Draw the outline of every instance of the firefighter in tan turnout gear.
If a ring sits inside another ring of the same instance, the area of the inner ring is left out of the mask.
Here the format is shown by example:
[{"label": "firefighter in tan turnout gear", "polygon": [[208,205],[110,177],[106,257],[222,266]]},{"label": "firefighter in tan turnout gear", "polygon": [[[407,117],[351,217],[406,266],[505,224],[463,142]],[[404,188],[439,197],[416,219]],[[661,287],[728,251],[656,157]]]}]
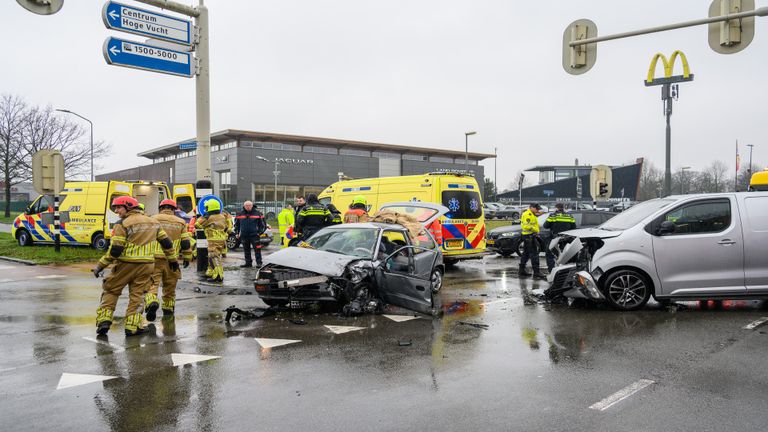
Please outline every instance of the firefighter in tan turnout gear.
[{"label": "firefighter in tan turnout gear", "polygon": [[206,274],[213,282],[222,282],[224,277],[222,257],[226,249],[226,241],[232,225],[225,215],[221,213],[221,206],[219,202],[213,198],[205,202],[205,215],[197,219],[196,228],[204,230],[208,246],[208,267]]},{"label": "firefighter in tan turnout gear", "polygon": [[[176,270],[172,270],[170,264],[158,242],[155,242],[154,256],[155,260],[154,271],[152,275],[150,288],[144,297],[146,315],[147,321],[154,321],[159,307],[158,288],[162,282],[162,308],[164,317],[174,315],[175,305],[176,285],[181,276],[181,272],[176,264]],[[160,213],[151,217],[157,220],[172,242],[176,255],[181,254],[183,259],[183,267],[187,268],[192,259],[191,238],[184,220],[174,215],[178,205],[171,199],[164,199],[159,206]]]},{"label": "firefighter in tan turnout gear", "polygon": [[177,256],[171,240],[156,220],[142,214],[137,200],[129,196],[119,196],[112,201],[111,208],[122,219],[114,225],[114,231],[108,251],[99,261],[93,272],[98,278],[106,267],[116,261],[112,271],[104,280],[100,306],[97,310],[97,334],[106,335],[112,323],[115,307],[124,287],[129,285],[129,301],[126,312],[125,323],[125,335],[132,336],[147,332],[140,326],[142,317],[141,311],[143,296],[150,288],[155,259],[154,255],[155,241],[159,242],[172,270],[178,270]]}]

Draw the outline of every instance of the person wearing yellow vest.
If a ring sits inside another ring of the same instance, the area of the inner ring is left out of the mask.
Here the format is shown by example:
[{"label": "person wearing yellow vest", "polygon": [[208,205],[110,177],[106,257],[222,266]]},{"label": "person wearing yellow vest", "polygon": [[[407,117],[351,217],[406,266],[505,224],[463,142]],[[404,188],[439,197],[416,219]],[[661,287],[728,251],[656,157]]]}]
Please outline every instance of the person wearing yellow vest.
[{"label": "person wearing yellow vest", "polygon": [[293,208],[291,204],[286,204],[282,211],[277,215],[278,223],[280,243],[282,248],[288,247],[288,240],[286,236],[288,230],[290,226],[294,225],[295,221],[294,213]]},{"label": "person wearing yellow vest", "polygon": [[[181,272],[177,265],[177,270],[172,270],[169,262],[160,248],[159,243],[155,243],[155,249],[154,253],[155,261],[154,271],[152,275],[150,290],[144,295],[146,317],[148,321],[154,321],[156,317],[156,312],[159,307],[158,290],[161,283],[163,287],[162,296],[162,308],[164,317],[174,315],[176,286],[181,276]],[[192,259],[191,236],[187,229],[185,221],[174,214],[178,206],[173,199],[164,199],[159,206],[160,213],[152,216],[153,219],[157,220],[172,242],[177,255],[182,254],[184,268],[188,267]]]},{"label": "person wearing yellow vest", "polygon": [[98,335],[103,336],[109,331],[118,299],[124,287],[129,285],[129,299],[125,320],[125,335],[130,336],[146,333],[146,329],[140,327],[141,321],[142,296],[149,290],[155,261],[154,250],[156,241],[160,245],[171,269],[175,271],[179,269],[177,254],[172,241],[156,220],[142,214],[138,208],[139,204],[135,198],[128,196],[119,196],[112,201],[110,209],[122,218],[115,225],[109,249],[93,270],[94,276],[99,277],[107,266],[116,262],[111,273],[104,278],[100,305],[97,311],[96,327]]},{"label": "person wearing yellow vest", "polygon": [[361,195],[356,195],[351,203],[348,210],[345,214],[343,220],[344,223],[349,223],[366,222],[370,219],[367,210],[367,201],[365,196]]},{"label": "person wearing yellow vest", "polygon": [[524,246],[524,251],[521,257],[518,275],[522,277],[532,276],[526,270],[527,261],[530,259],[533,271],[534,278],[543,278],[539,266],[539,249],[538,247],[540,226],[539,225],[538,216],[542,214],[540,205],[535,203],[530,205],[528,209],[522,214],[521,219],[522,236],[521,240]]},{"label": "person wearing yellow vest", "polygon": [[226,242],[231,225],[226,216],[221,213],[221,206],[218,201],[213,198],[205,202],[205,206],[206,214],[197,220],[195,224],[196,228],[204,230],[208,245],[208,269],[205,274],[214,282],[222,282],[224,277],[222,258],[223,252],[226,248]]}]

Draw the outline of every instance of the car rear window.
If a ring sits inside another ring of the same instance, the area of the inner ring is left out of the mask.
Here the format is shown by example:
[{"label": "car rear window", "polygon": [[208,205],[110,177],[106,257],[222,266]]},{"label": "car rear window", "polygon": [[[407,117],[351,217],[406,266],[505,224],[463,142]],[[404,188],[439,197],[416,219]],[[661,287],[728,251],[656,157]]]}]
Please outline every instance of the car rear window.
[{"label": "car rear window", "polygon": [[450,210],[445,216],[451,219],[479,219],[482,215],[482,207],[479,193],[474,191],[458,190],[447,190],[442,192],[442,204]]}]

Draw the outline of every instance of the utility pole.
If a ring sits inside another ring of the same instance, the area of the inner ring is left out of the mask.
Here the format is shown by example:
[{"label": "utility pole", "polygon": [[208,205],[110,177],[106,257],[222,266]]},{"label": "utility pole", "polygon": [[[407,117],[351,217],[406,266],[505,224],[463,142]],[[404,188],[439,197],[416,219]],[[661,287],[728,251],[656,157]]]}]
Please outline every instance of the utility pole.
[{"label": "utility pole", "polygon": [[746,144],[750,149],[749,155],[749,159],[748,174],[746,182],[747,183],[746,187],[748,188],[751,180],[752,172],[752,154],[754,145],[750,144]]},{"label": "utility pole", "polygon": [[497,159],[498,161],[497,147],[494,147],[494,156],[495,154],[494,163],[494,203],[498,200],[497,196],[498,192],[497,173]]},{"label": "utility pole", "polygon": [[468,174],[469,171],[468,166],[468,136],[476,134],[478,132],[472,131],[470,132],[465,132],[465,170]]}]

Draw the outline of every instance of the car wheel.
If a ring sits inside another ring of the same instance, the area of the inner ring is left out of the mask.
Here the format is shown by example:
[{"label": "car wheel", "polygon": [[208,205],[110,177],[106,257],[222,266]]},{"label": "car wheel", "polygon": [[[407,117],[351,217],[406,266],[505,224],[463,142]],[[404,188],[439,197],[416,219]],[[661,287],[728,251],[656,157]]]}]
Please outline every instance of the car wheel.
[{"label": "car wheel", "polygon": [[275,219],[275,213],[271,211],[268,211],[266,215],[266,219],[271,220]]},{"label": "car wheel", "polygon": [[240,244],[240,242],[238,238],[234,235],[229,235],[226,242],[227,249],[232,250],[236,249]]},{"label": "car wheel", "polygon": [[520,213],[518,212],[514,212],[513,214],[512,212],[511,218],[514,219],[519,219],[520,215]]},{"label": "car wheel", "polygon": [[625,269],[609,274],[605,280],[604,287],[604,293],[609,304],[616,309],[624,311],[633,311],[641,308],[647,303],[651,296],[652,290],[650,283],[645,276],[634,270]]},{"label": "car wheel", "polygon": [[433,293],[437,293],[441,289],[443,282],[443,276],[442,271],[438,268],[434,268],[431,278],[431,289]]},{"label": "car wheel", "polygon": [[513,246],[514,254],[515,252],[518,256],[522,257],[523,254],[525,249],[525,245],[524,242],[523,242],[518,239],[516,242],[513,242]]},{"label": "car wheel", "polygon": [[23,229],[19,229],[16,236],[17,237],[18,243],[21,246],[29,246],[33,244],[32,238],[30,234],[27,230]]},{"label": "car wheel", "polygon": [[93,248],[98,250],[103,251],[107,250],[109,245],[109,240],[105,239],[103,234],[99,232],[95,234],[92,238],[92,243],[91,243]]}]

